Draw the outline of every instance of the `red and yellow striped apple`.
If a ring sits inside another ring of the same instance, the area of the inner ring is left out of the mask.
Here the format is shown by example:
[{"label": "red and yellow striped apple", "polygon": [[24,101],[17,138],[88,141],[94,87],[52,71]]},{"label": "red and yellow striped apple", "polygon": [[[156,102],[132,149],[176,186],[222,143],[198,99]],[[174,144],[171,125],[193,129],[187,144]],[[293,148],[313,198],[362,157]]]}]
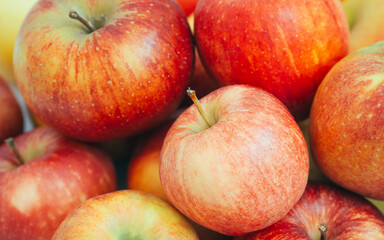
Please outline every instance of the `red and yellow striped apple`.
[{"label": "red and yellow striped apple", "polygon": [[321,171],[332,181],[356,193],[369,197],[384,200],[384,80],[384,41],[359,50],[348,56],[335,65],[320,85],[313,102],[310,117],[310,143],[314,158]]},{"label": "red and yellow striped apple", "polygon": [[116,175],[110,158],[99,150],[86,145],[66,138],[49,128],[41,127],[15,138],[15,144],[20,157],[17,157],[6,144],[0,145],[0,240],[21,240],[32,239],[47,240],[51,238],[57,228],[69,212],[79,204],[92,197],[117,190]]},{"label": "red and yellow striped apple", "polygon": [[[372,204],[362,197],[337,187],[319,183],[310,182],[307,187],[301,199],[283,219],[269,227],[258,232],[252,233],[235,239],[238,240],[294,240],[315,239],[324,240],[328,239],[349,240],[380,240],[384,239],[384,216]],[[322,229],[319,229],[320,225]]]},{"label": "red and yellow striped apple", "polygon": [[160,169],[160,177],[164,192],[169,201],[186,216],[197,223],[215,231],[229,235],[239,235],[258,230],[266,227],[281,219],[291,209],[301,196],[307,183],[309,166],[307,146],[301,131],[286,107],[274,96],[261,89],[244,85],[233,85],[218,89],[201,99],[202,108],[206,110],[207,122],[203,119],[194,105],[190,107],[180,115],[167,133],[161,152]]},{"label": "red and yellow striped apple", "polygon": [[201,60],[207,69],[221,85],[240,84],[248,84],[260,87],[270,92],[283,102],[298,121],[307,118],[309,114],[310,106],[318,86],[331,67],[348,53],[349,43],[349,37],[348,24],[340,0],[321,0],[317,1],[309,0],[271,0],[267,1],[257,0],[199,0],[195,10],[195,37]]},{"label": "red and yellow striped apple", "polygon": [[[185,90],[191,75],[194,57],[192,37],[185,14],[175,1],[167,0],[115,0],[107,1],[95,0],[40,0],[30,12],[23,24],[16,43],[14,54],[14,68],[18,86],[29,108],[42,122],[64,134],[76,139],[88,141],[102,141],[120,138],[140,133],[155,126],[167,118],[169,114],[175,110],[185,94]],[[84,25],[75,19],[83,21]]]}]

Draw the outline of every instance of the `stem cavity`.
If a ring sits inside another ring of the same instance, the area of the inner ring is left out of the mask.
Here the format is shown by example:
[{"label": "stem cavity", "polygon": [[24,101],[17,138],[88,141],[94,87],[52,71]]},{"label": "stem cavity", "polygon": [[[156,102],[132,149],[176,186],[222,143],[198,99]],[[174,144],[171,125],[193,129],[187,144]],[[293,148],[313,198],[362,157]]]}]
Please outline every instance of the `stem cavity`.
[{"label": "stem cavity", "polygon": [[326,240],[326,233],[328,229],[327,225],[325,224],[319,224],[318,228],[321,234],[321,236],[320,240]]},{"label": "stem cavity", "polygon": [[200,114],[209,128],[213,126],[209,121],[206,113],[202,107],[196,95],[195,91],[188,88],[187,91],[188,96],[189,96],[194,103],[198,110]]},{"label": "stem cavity", "polygon": [[69,16],[70,18],[75,19],[79,21],[84,25],[91,31],[89,32],[94,32],[96,29],[91,22],[90,22],[86,20],[82,17],[75,11],[70,11]]}]

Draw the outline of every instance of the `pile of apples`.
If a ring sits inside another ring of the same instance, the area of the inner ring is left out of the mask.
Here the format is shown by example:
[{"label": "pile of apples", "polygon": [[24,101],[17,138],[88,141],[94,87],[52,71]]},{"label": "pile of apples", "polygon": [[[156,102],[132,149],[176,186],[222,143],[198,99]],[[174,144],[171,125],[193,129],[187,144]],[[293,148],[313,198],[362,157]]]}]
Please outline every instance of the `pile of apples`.
[{"label": "pile of apples", "polygon": [[[27,1],[15,0],[12,6],[0,4],[0,27],[10,29],[0,47],[0,240],[91,239],[224,239],[247,240],[290,239],[355,239],[384,240],[384,74],[384,18],[384,0],[177,0],[49,0]],[[28,128],[29,116],[35,119],[33,128]],[[373,23],[371,16],[379,16]]]}]

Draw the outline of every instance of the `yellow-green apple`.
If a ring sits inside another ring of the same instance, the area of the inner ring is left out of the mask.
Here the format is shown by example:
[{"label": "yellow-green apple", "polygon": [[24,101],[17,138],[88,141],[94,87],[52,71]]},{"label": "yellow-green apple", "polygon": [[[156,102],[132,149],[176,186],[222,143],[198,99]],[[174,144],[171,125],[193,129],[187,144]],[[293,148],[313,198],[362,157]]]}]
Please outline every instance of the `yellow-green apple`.
[{"label": "yellow-green apple", "polygon": [[[160,178],[164,192],[170,202],[186,216],[196,222],[214,231],[229,235],[239,235],[258,230],[266,227],[281,219],[301,197],[307,183],[309,166],[307,147],[303,135],[294,119],[287,109],[279,100],[269,93],[261,89],[246,85],[231,85],[214,91],[201,99],[201,105],[197,104],[190,107],[179,116],[166,135],[161,152],[160,169]],[[200,111],[206,114],[199,115]]]},{"label": "yellow-green apple", "polygon": [[97,149],[84,144],[68,139],[55,131],[47,127],[41,127],[16,137],[14,142],[16,149],[14,153],[6,144],[0,145],[0,240],[11,240],[37,239],[41,240],[50,239],[57,228],[69,212],[79,204],[92,197],[116,190],[116,177],[114,168],[109,157]]},{"label": "yellow-green apple", "polygon": [[235,239],[238,240],[290,240],[319,239],[323,240],[327,239],[350,240],[380,240],[384,239],[384,216],[372,204],[362,197],[335,186],[328,185],[321,183],[310,182],[307,187],[301,199],[283,219],[269,227],[258,232],[252,233]]},{"label": "yellow-green apple", "polygon": [[23,132],[23,119],[21,110],[19,105],[16,99],[11,90],[3,78],[0,75],[0,135],[0,144],[6,139],[10,137],[13,137]]},{"label": "yellow-green apple", "polygon": [[7,82],[13,81],[14,79],[12,59],[13,51],[17,35],[24,19],[32,6],[38,1],[36,0],[14,0],[11,2],[3,0],[4,1],[0,1],[0,28],[3,32],[0,39],[0,74],[5,78]]},{"label": "yellow-green apple", "polygon": [[340,0],[321,0],[317,1],[307,0],[282,1],[278,0],[265,1],[257,0],[199,0],[195,10],[195,38],[201,59],[207,70],[221,85],[240,84],[248,84],[260,87],[270,92],[278,98],[286,105],[297,121],[307,118],[313,97],[318,86],[331,67],[348,53],[349,43],[349,37],[348,24]]},{"label": "yellow-green apple", "polygon": [[153,195],[144,192],[131,190],[122,190],[106,194],[90,199],[74,210],[69,214],[60,226],[51,240],[86,240],[91,239],[95,240],[110,239],[145,239],[168,240],[199,240],[194,230],[183,216],[167,202]]},{"label": "yellow-green apple", "polygon": [[120,138],[140,133],[157,125],[176,109],[182,98],[191,75],[194,58],[192,37],[185,14],[175,1],[167,0],[115,0],[109,1],[95,0],[41,0],[32,9],[21,28],[14,51],[14,65],[17,84],[28,106],[42,122],[75,139],[90,141],[102,141]]},{"label": "yellow-green apple", "polygon": [[198,1],[199,0],[177,0],[177,1],[180,5],[184,11],[184,14],[185,12],[186,16],[188,16],[193,13],[194,10]]},{"label": "yellow-green apple", "polygon": [[343,2],[343,6],[347,16],[348,16],[350,28],[350,51],[355,51],[363,47],[365,47],[380,41],[384,40],[384,21],[382,16],[384,15],[384,0],[347,0]]},{"label": "yellow-green apple", "polygon": [[[129,165],[126,177],[126,184],[129,189],[139,190],[150,193],[165,200],[167,200],[161,185],[159,173],[160,154],[164,139],[176,116],[163,124],[154,131],[142,135],[135,148]],[[200,240],[220,240],[229,239],[228,237],[201,226],[193,222],[191,222],[198,235]]]},{"label": "yellow-green apple", "polygon": [[384,41],[362,49],[348,56],[335,65],[323,81],[317,91],[311,110],[310,119],[310,144],[315,161],[322,172],[332,181],[356,193],[369,197],[384,200],[384,80]]}]

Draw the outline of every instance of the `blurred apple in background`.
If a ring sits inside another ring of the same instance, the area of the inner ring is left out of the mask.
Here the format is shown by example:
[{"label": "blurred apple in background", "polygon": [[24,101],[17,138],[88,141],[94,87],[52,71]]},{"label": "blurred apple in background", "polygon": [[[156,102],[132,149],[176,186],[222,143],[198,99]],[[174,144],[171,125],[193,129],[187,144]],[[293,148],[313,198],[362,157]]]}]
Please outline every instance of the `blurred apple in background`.
[{"label": "blurred apple in background", "polygon": [[[380,240],[384,239],[384,216],[375,207],[362,197],[334,186],[311,182],[308,185],[301,199],[285,217],[278,222],[269,227],[258,232],[249,234],[235,239],[238,240],[279,240],[328,239],[349,240],[353,239],[360,240]],[[320,225],[325,226],[326,230],[323,238],[319,229]]]},{"label": "blurred apple in background", "polygon": [[[185,89],[191,77],[194,57],[192,36],[185,15],[176,1],[166,0],[136,1],[123,0],[97,1],[90,7],[93,1],[85,0],[75,1],[41,0],[31,11],[22,27],[15,47],[14,58],[14,67],[18,86],[28,106],[41,121],[68,136],[84,141],[103,141],[121,138],[140,133],[154,127],[165,119],[175,110],[185,94]],[[79,13],[71,13],[72,18],[83,17],[92,22],[95,28],[87,27],[75,19],[71,19],[68,15],[73,9]]]},{"label": "blurred apple in background", "polygon": [[282,101],[288,108],[297,121],[307,118],[316,89],[331,67],[348,53],[349,45],[349,37],[348,24],[340,0],[326,0],[314,1],[310,0],[276,1],[247,0],[243,1],[223,0],[199,0],[195,10],[195,38],[201,59],[206,68],[221,85],[240,84],[248,84],[260,87],[270,92]]},{"label": "blurred apple in background", "polygon": [[0,29],[2,29],[2,32],[0,40],[0,73],[8,82],[14,80],[13,68],[12,61],[13,52],[16,39],[18,33],[23,21],[30,9],[38,0],[12,0],[12,2],[2,0],[0,3]]},{"label": "blurred apple in background", "polygon": [[6,138],[13,137],[23,132],[23,119],[21,110],[19,105],[9,87],[2,77],[0,75],[0,145]]},{"label": "blurred apple in background", "polygon": [[377,42],[384,40],[384,17],[384,0],[346,0],[343,2],[343,6],[349,21],[350,29],[350,50],[355,51],[363,47],[365,47]]},{"label": "blurred apple in background", "polygon": [[5,240],[15,239],[19,240],[30,239],[51,239],[55,230],[68,213],[80,203],[92,197],[116,190],[116,176],[111,160],[102,152],[84,144],[67,139],[50,128],[42,127],[15,138],[15,146],[19,154],[18,158],[5,143],[0,148],[0,239]]},{"label": "blurred apple in background", "polygon": [[358,51],[348,56],[335,65],[323,81],[317,92],[312,106],[310,118],[310,143],[314,158],[321,171],[332,181],[356,193],[372,198],[384,200],[384,113],[383,109],[384,103],[384,41]]},{"label": "blurred apple in background", "polygon": [[99,196],[89,200],[84,203],[69,214],[60,226],[51,240],[72,240],[87,239],[97,240],[112,239],[141,239],[172,240],[199,240],[194,230],[183,216],[167,202],[155,196],[141,191],[123,190]]},{"label": "blurred apple in background", "polygon": [[263,90],[245,85],[234,85],[218,89],[201,99],[201,105],[207,116],[207,123],[201,116],[195,106],[191,106],[180,115],[167,133],[161,152],[160,169],[160,178],[165,194],[171,203],[190,219],[206,227],[218,232],[229,235],[240,235],[267,227],[282,218],[300,198],[305,188],[308,176],[309,164],[307,147],[303,136],[298,126],[291,115],[282,103],[275,97]]}]

